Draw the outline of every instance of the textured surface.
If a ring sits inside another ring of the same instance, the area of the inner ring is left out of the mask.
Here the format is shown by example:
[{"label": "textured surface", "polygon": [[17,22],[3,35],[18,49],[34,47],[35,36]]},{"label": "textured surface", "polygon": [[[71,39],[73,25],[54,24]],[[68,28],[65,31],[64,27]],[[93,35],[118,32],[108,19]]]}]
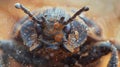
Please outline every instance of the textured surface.
[{"label": "textured surface", "polygon": [[[0,39],[9,39],[10,37],[11,31],[13,28],[14,23],[17,21],[22,17],[23,17],[24,13],[21,11],[14,8],[14,3],[18,2],[22,3],[27,7],[32,10],[39,8],[43,6],[61,6],[66,7],[66,6],[70,8],[73,7],[75,7],[79,9],[80,8],[85,5],[89,6],[91,11],[87,12],[87,16],[91,19],[92,19],[100,25],[101,25],[101,26],[103,30],[103,36],[105,39],[109,39],[116,40],[119,42],[120,42],[120,30],[119,32],[120,26],[120,15],[119,11],[120,11],[119,5],[120,7],[120,1],[118,0],[95,0],[97,1],[91,0],[74,0],[76,1],[70,0],[59,0],[61,1],[55,0],[34,0],[36,1],[30,0],[29,2],[26,0],[0,0],[0,10],[1,8],[0,13]],[[110,55],[109,53],[109,55],[102,58],[101,61],[103,61],[96,66],[98,67],[106,67],[106,65],[109,59]],[[10,64],[15,66],[12,66],[10,67],[17,67],[14,65],[17,65],[14,63]],[[10,61],[15,61],[13,60],[12,60]]]}]

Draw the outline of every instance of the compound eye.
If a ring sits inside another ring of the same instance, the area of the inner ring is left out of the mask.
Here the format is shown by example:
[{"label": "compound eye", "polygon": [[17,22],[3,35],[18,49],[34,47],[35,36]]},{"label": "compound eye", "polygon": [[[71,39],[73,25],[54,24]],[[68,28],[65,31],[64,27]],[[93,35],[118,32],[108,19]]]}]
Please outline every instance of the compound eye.
[{"label": "compound eye", "polygon": [[69,24],[65,26],[63,30],[64,30],[65,33],[70,33],[71,28],[70,25],[71,24]]}]

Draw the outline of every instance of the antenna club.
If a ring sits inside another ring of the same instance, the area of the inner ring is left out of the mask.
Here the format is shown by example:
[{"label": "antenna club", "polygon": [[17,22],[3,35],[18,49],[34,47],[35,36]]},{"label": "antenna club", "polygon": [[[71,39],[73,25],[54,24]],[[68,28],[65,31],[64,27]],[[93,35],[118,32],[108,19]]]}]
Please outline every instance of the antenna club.
[{"label": "antenna club", "polygon": [[89,9],[89,7],[85,7],[87,6],[83,7],[84,11],[88,11]]},{"label": "antenna club", "polygon": [[21,9],[21,4],[19,3],[15,3],[15,6],[17,9]]}]

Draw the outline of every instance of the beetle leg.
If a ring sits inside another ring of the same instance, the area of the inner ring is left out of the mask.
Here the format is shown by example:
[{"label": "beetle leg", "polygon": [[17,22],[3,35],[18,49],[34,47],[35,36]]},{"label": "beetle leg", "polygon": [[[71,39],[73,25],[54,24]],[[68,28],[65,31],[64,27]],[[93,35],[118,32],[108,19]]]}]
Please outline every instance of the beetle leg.
[{"label": "beetle leg", "polygon": [[[9,66],[8,62],[9,64],[8,59],[9,55],[5,52],[9,51],[8,52],[10,51],[8,49],[10,48],[5,44],[9,44],[11,42],[7,40],[0,40],[0,67],[9,67]],[[12,52],[12,51],[11,50],[11,52]]]},{"label": "beetle leg", "polygon": [[117,67],[118,59],[118,53],[116,47],[109,42],[98,42],[96,45],[91,48],[91,51],[90,49],[87,56],[80,56],[78,63],[83,64],[81,65],[85,65],[93,62],[105,55],[109,53],[110,52],[112,52],[112,55],[109,62],[108,67]]},{"label": "beetle leg", "polygon": [[[27,52],[28,50],[26,48],[25,49],[23,45],[17,45],[13,41],[10,41],[10,40],[2,40],[0,41],[0,47],[3,50],[4,54],[3,57],[5,57],[4,55],[8,56],[8,57],[10,56],[16,59],[18,61],[22,63],[26,62],[25,63],[28,62],[28,63],[31,63],[30,57],[28,56],[28,52]],[[4,58],[3,59],[4,60]],[[25,56],[26,56],[26,57]],[[27,56],[28,56],[28,57]]]},{"label": "beetle leg", "polygon": [[[40,57],[39,55],[38,57],[32,53],[28,52],[30,51],[28,50],[27,49],[24,45],[21,45],[17,43],[14,41],[7,40],[4,40],[0,41],[0,48],[3,50],[4,54],[2,57],[2,61],[1,59],[0,62],[1,66],[3,62],[4,63],[8,61],[5,61],[9,59],[6,57],[11,57],[17,61],[18,62],[24,65],[26,65],[31,64],[36,66],[37,65],[41,65],[39,66],[43,65],[43,67],[44,67],[47,62],[48,64],[48,60],[45,59]],[[4,67],[3,65],[2,67]]]},{"label": "beetle leg", "polygon": [[0,56],[0,67],[8,67],[8,62],[9,64],[8,59],[8,55],[4,54],[3,54],[1,55]]}]

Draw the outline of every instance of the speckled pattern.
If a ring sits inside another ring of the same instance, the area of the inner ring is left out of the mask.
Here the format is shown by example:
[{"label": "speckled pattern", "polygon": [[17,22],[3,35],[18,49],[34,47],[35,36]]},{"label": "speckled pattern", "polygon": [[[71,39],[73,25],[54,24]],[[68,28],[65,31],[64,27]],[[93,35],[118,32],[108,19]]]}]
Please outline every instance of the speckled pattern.
[{"label": "speckled pattern", "polygon": [[[0,21],[1,21],[0,26],[1,27],[0,32],[0,39],[6,39],[10,38],[10,33],[13,28],[14,23],[20,19],[22,17],[23,17],[24,14],[21,10],[21,13],[18,9],[17,12],[13,5],[15,2],[19,2],[24,4],[32,10],[39,8],[43,6],[65,6],[63,7],[67,6],[67,8],[72,7],[80,8],[82,6],[88,5],[92,10],[89,11],[87,15],[89,17],[90,17],[100,25],[101,25],[101,26],[103,30],[103,36],[108,39],[111,39],[111,37],[114,41],[114,39],[118,41],[120,40],[119,34],[119,30],[120,26],[119,21],[119,5],[120,2],[117,0],[102,0],[98,1],[98,0],[97,1],[91,0],[93,1],[87,0],[83,1],[79,0],[81,1],[75,1],[71,0],[67,1],[61,0],[60,1],[56,0],[46,0],[42,1],[38,0],[32,1],[14,0],[16,1],[12,0],[1,0],[0,3],[1,3],[0,6],[0,10],[1,8],[0,13],[1,11],[0,18],[1,16]],[[109,55],[102,57],[100,61],[99,62],[99,63],[91,65],[92,66],[87,66],[90,67],[106,67],[106,63],[107,64],[109,59],[111,55],[110,53]],[[23,67],[23,66],[17,63],[14,62],[16,61],[11,61],[12,66],[9,67]],[[114,24],[113,22],[114,19]],[[65,66],[67,66],[66,64]],[[4,18],[5,17],[7,18]]]}]

